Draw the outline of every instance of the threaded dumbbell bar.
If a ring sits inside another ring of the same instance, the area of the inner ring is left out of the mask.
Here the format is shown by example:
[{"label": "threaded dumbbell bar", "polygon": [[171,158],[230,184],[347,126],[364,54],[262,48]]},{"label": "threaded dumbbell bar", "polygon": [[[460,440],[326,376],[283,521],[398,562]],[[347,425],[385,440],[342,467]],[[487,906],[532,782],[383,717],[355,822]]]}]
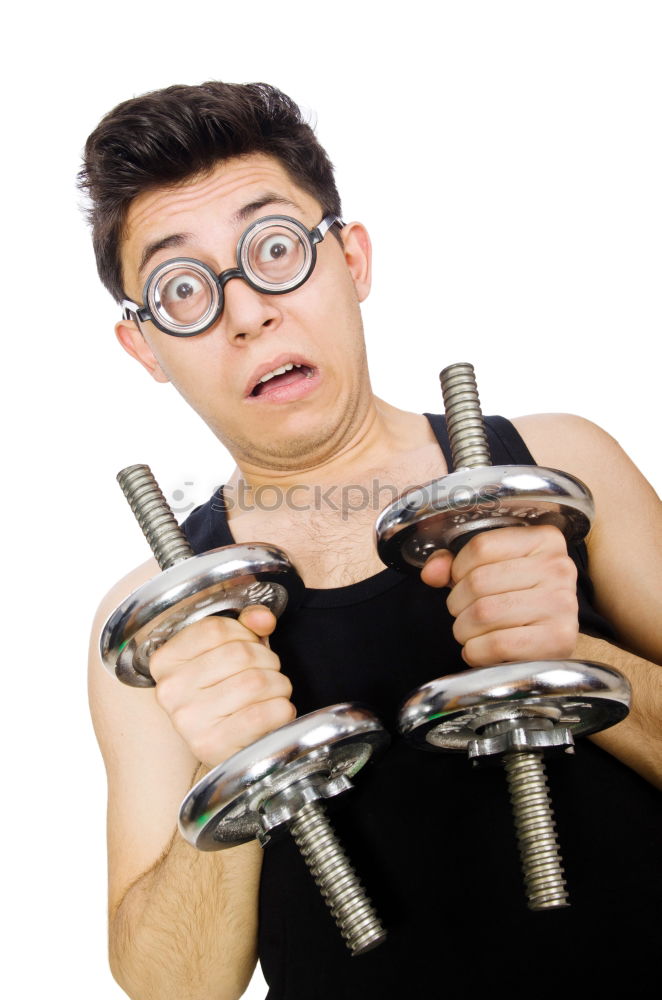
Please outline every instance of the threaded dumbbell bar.
[{"label": "threaded dumbbell bar", "polygon": [[[386,934],[327,818],[322,800],[352,788],[350,779],[389,739],[378,720],[367,710],[351,705],[337,705],[299,718],[244,749],[207,774],[188,794],[180,807],[179,830],[188,842],[200,850],[217,850],[258,838],[264,847],[278,828],[289,828],[352,954],[359,954],[380,944]],[[103,661],[125,684],[150,687],[149,657],[155,649],[182,628],[215,611],[236,614],[251,604],[265,604],[279,617],[290,600],[299,600],[304,585],[285,553],[268,545],[232,545],[195,556],[147,465],[124,469],[117,478],[163,573],[131,594],[110,617],[102,632],[101,645]]]}]

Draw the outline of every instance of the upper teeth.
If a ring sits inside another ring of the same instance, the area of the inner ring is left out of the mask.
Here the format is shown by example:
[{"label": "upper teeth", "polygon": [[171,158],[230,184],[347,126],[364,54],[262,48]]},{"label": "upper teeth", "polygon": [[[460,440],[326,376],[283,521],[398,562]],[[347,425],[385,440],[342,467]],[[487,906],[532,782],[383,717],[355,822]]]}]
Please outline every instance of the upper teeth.
[{"label": "upper teeth", "polygon": [[269,372],[260,378],[258,382],[265,382],[276,376],[284,373],[295,368],[301,368],[303,365],[292,363],[287,363],[287,364]]}]

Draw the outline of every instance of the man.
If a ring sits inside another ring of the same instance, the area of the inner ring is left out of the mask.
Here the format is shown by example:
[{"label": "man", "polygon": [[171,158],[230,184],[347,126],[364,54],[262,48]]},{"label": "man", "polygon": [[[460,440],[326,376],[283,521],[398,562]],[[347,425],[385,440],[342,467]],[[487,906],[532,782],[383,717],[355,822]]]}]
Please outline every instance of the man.
[{"label": "man", "polygon": [[[154,654],[149,665],[157,687],[140,691],[124,687],[104,672],[97,654],[99,628],[121,598],[156,572],[151,560],[118,584],[101,605],[91,641],[91,707],[109,778],[109,895],[111,967],[130,997],[238,999],[259,956],[274,998],[393,997],[441,988],[452,991],[506,976],[518,995],[610,985],[612,954],[628,962],[629,987],[651,974],[660,888],[653,831],[659,829],[662,752],[660,733],[662,639],[658,630],[662,522],[658,498],[614,440],[587,420],[559,415],[490,422],[494,462],[533,461],[573,473],[592,488],[598,514],[588,540],[589,582],[584,545],[568,550],[559,531],[548,527],[490,532],[473,539],[453,561],[449,553],[435,554],[417,580],[383,568],[373,545],[374,508],[341,512],[318,499],[330,488],[384,484],[394,492],[446,474],[449,460],[443,420],[400,411],[371,394],[359,306],[370,290],[369,236],[361,223],[344,223],[329,161],[293,104],[273,87],[212,83],[197,87],[175,87],[126,102],[107,115],[87,142],[82,182],[90,197],[99,275],[125,311],[115,330],[121,345],[159,382],[171,381],[231,452],[238,466],[226,487],[190,517],[185,527],[196,550],[237,541],[265,540],[286,549],[309,588],[303,606],[278,625],[267,608],[248,608],[237,621],[211,617],[183,630]],[[194,852],[176,833],[177,806],[195,781],[233,753],[302,713],[336,702],[355,699],[372,707],[394,733],[398,707],[414,686],[441,674],[500,662],[572,656],[612,664],[629,677],[635,694],[631,715],[616,727],[581,743],[575,761],[551,761],[550,769],[573,906],[555,913],[529,914],[524,906],[503,778],[489,770],[473,773],[461,756],[421,754],[399,739],[359,780],[356,791],[332,804],[334,820],[390,934],[385,945],[362,957],[349,957],[293,845],[283,840],[262,851],[256,842],[211,855]],[[269,487],[280,496],[296,488],[296,504],[235,503],[241,489],[252,501]],[[628,494],[627,520],[619,501]]]}]

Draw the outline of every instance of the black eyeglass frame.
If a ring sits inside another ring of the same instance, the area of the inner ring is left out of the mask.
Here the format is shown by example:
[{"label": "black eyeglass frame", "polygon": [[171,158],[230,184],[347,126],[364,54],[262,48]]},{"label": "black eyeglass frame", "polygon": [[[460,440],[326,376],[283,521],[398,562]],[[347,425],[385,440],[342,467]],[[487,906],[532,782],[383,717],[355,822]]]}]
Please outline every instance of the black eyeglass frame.
[{"label": "black eyeglass frame", "polygon": [[[333,225],[344,226],[344,222],[337,215],[329,214],[324,216],[318,226],[310,230],[296,218],[283,215],[269,215],[256,220],[248,226],[239,239],[236,252],[237,266],[223,271],[218,274],[202,261],[187,257],[173,258],[158,265],[147,278],[143,290],[143,302],[149,302],[151,289],[164,271],[174,266],[192,264],[206,273],[210,280],[211,287],[216,289],[216,303],[212,302],[210,318],[200,327],[188,332],[178,331],[166,326],[150,308],[127,299],[122,299],[123,318],[128,320],[134,317],[141,322],[151,321],[159,330],[171,336],[185,338],[196,336],[206,331],[217,322],[224,308],[224,285],[233,278],[241,278],[258,292],[272,295],[285,294],[298,288],[306,282],[315,268],[317,256],[317,244],[321,243]],[[308,265],[295,283],[285,288],[271,288],[252,279],[242,263],[243,248],[256,229],[280,223],[292,224],[300,235],[307,241],[310,253]]]}]

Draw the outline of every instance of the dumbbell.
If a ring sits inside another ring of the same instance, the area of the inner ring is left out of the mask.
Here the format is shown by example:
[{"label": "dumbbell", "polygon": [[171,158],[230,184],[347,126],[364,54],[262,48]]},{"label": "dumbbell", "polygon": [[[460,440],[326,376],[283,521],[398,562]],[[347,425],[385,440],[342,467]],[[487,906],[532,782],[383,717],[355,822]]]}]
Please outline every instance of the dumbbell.
[{"label": "dumbbell", "polygon": [[[386,934],[327,818],[323,801],[352,788],[352,778],[390,739],[374,714],[355,704],[339,704],[303,716],[260,739],[212,770],[192,788],[180,806],[179,829],[185,840],[201,851],[219,850],[257,838],[264,847],[278,831],[289,828],[352,954],[364,952],[382,943]],[[233,544],[195,556],[147,465],[128,467],[117,478],[163,572],[127,597],[108,619],[100,635],[103,664],[124,683],[138,687],[155,686],[149,670],[149,656],[172,635],[208,614],[219,613],[237,617],[243,608],[257,604],[267,605],[278,618],[287,606],[299,603],[305,587],[285,552],[267,544]]]},{"label": "dumbbell", "polygon": [[[542,753],[574,751],[574,737],[600,731],[622,720],[629,710],[630,685],[618,671],[595,662],[564,660],[506,664],[465,671],[427,683],[412,694],[401,709],[398,729],[416,745],[429,750],[466,751],[473,763],[501,759],[506,769],[529,908],[538,910],[567,906],[568,900]],[[455,554],[478,532],[506,526],[556,524],[569,542],[580,541],[589,530],[593,514],[592,495],[581,481],[558,470],[527,466],[492,466],[472,365],[460,364],[445,368],[440,375],[455,472],[402,495],[381,513],[376,524],[377,547],[383,562],[404,572],[419,571],[433,552],[446,548]]]}]

